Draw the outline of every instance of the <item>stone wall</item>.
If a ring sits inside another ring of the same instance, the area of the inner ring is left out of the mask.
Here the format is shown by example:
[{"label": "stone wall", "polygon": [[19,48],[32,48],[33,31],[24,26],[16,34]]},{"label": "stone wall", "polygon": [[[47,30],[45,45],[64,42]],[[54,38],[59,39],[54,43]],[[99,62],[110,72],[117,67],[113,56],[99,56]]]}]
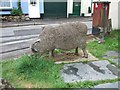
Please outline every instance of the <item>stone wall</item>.
[{"label": "stone wall", "polygon": [[0,18],[2,22],[15,22],[26,21],[30,20],[29,16],[27,15],[23,15],[21,16],[1,16]]}]

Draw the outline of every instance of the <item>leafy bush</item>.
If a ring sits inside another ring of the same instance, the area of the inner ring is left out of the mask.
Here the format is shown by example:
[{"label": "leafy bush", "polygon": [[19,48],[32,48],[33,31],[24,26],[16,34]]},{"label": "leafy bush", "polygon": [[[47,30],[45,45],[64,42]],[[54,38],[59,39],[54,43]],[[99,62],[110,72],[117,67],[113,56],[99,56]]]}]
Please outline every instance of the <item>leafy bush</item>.
[{"label": "leafy bush", "polygon": [[14,8],[13,8],[11,12],[11,15],[16,16],[21,16],[22,15],[22,11],[20,9]]},{"label": "leafy bush", "polygon": [[22,14],[21,4],[20,0],[18,0],[17,5],[18,8],[13,8],[11,12],[11,15],[16,16],[21,16]]},{"label": "leafy bush", "polygon": [[22,11],[21,4],[20,0],[18,0],[18,4],[17,2],[18,8],[18,12],[20,16],[22,15]]}]

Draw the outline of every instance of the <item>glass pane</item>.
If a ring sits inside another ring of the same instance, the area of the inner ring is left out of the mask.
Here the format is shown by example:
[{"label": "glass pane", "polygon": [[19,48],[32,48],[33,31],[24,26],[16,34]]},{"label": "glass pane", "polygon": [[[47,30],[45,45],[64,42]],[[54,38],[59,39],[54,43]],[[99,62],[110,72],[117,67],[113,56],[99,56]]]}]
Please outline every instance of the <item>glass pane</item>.
[{"label": "glass pane", "polygon": [[0,0],[0,7],[10,7],[10,0]]}]

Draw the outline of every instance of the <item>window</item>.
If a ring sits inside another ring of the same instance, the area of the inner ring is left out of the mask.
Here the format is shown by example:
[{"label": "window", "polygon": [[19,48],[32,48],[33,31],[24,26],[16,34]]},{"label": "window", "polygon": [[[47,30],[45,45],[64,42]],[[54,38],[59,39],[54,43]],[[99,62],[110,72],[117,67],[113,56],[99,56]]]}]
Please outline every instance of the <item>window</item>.
[{"label": "window", "polygon": [[11,0],[0,0],[0,9],[11,9],[12,8],[12,4]]},{"label": "window", "polygon": [[30,0],[30,4],[34,6],[35,6],[35,5],[37,1],[35,0]]}]

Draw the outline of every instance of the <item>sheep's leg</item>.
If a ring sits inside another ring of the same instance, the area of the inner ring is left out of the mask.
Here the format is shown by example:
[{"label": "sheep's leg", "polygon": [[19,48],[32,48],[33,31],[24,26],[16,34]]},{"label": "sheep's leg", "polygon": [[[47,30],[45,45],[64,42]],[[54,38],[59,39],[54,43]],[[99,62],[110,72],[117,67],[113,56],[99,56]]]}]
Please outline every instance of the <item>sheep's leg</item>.
[{"label": "sheep's leg", "polygon": [[85,47],[83,48],[82,49],[84,56],[82,57],[87,58],[88,58],[88,54]]},{"label": "sheep's leg", "polygon": [[77,55],[79,55],[78,50],[78,46],[75,50],[75,55],[79,56]]},{"label": "sheep's leg", "polygon": [[49,57],[54,57],[54,49],[50,51],[49,52]]}]

